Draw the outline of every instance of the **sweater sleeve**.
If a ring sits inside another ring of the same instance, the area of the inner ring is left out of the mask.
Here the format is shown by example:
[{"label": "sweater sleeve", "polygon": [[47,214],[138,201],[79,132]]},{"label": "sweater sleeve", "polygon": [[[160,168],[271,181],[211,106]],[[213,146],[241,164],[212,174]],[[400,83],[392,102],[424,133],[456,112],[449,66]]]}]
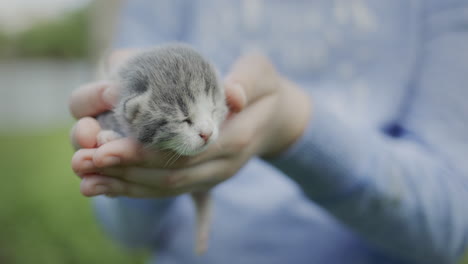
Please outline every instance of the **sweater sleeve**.
[{"label": "sweater sleeve", "polygon": [[468,171],[465,159],[468,155],[468,105],[466,101],[468,92],[468,5],[451,3],[438,8],[428,7],[424,18],[425,28],[422,50],[422,61],[411,85],[405,113],[397,125],[399,132],[392,136],[362,121],[358,121],[349,114],[336,112],[327,98],[315,98],[311,120],[301,139],[279,157],[269,161],[297,182],[303,189],[306,195],[318,203],[345,224],[384,251],[415,263],[455,263],[467,248],[468,240]]},{"label": "sweater sleeve", "polygon": [[158,243],[157,239],[166,215],[174,199],[137,199],[120,197],[118,198],[110,198],[103,196],[99,196],[93,199],[95,212],[100,223],[103,229],[109,236],[122,245],[129,248],[147,248],[156,243]]}]

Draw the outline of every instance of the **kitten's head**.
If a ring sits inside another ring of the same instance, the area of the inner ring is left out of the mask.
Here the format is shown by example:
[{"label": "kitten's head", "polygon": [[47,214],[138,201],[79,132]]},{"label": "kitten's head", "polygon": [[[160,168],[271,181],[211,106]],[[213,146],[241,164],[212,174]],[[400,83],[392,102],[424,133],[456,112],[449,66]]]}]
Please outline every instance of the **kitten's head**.
[{"label": "kitten's head", "polygon": [[127,126],[130,134],[145,146],[150,148],[167,149],[174,151],[182,155],[194,155],[206,149],[208,145],[217,139],[220,126],[224,120],[227,112],[225,101],[224,92],[218,81],[215,71],[197,52],[187,46],[178,45],[158,48],[142,53],[128,62],[119,72],[122,94],[120,102],[116,109],[116,113]]}]

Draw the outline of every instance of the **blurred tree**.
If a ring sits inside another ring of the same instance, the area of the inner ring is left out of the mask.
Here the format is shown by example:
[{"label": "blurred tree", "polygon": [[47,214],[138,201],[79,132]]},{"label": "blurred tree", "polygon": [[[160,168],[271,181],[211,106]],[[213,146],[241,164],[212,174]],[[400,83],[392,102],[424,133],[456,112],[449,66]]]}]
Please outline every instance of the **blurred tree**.
[{"label": "blurred tree", "polygon": [[17,34],[10,39],[7,36],[0,34],[0,56],[5,57],[42,57],[65,58],[80,58],[88,56],[89,52],[89,6],[81,9],[71,12],[57,19],[46,21],[42,21],[38,23],[26,30]]},{"label": "blurred tree", "polygon": [[2,32],[0,32],[0,57],[5,57],[8,52],[9,47],[10,49],[10,44],[11,40],[9,36]]}]

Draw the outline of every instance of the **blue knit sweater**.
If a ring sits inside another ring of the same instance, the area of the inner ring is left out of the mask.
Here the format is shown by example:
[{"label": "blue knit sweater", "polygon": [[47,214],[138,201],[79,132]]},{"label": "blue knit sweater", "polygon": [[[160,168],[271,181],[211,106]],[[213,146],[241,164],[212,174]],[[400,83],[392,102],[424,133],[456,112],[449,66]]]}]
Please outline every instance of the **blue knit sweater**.
[{"label": "blue knit sweater", "polygon": [[252,159],[238,174],[214,190],[214,218],[208,253],[198,258],[193,253],[194,212],[189,196],[160,200],[98,197],[94,200],[98,217],[110,235],[129,246],[150,248],[157,255],[156,262],[161,264],[180,263],[266,264],[285,263],[361,264],[366,263],[456,263],[466,249],[468,242],[468,80],[468,1],[454,0],[320,0],[314,1],[248,0],[240,1],[218,0],[132,0],[125,4],[119,20],[115,48],[151,46],[170,41],[183,41],[191,44],[212,60],[224,74],[236,58],[249,49],[260,49],[270,57],[280,72],[309,92],[313,103],[312,119],[302,137],[282,155],[273,160]]}]

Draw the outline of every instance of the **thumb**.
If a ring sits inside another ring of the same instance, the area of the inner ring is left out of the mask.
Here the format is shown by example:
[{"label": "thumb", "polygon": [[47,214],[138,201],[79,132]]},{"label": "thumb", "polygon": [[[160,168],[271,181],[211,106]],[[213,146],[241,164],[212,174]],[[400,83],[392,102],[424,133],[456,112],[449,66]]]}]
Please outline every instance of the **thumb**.
[{"label": "thumb", "polygon": [[265,56],[258,53],[253,53],[242,57],[234,63],[230,71],[225,78],[224,82],[225,84],[226,94],[231,110],[241,109],[247,105],[252,103],[259,98],[271,93],[276,89],[279,75],[276,71],[269,59]]},{"label": "thumb", "polygon": [[242,85],[238,83],[226,83],[224,89],[225,87],[225,90],[226,102],[231,112],[237,113],[243,110],[247,104],[247,98],[245,92],[245,91]]}]

